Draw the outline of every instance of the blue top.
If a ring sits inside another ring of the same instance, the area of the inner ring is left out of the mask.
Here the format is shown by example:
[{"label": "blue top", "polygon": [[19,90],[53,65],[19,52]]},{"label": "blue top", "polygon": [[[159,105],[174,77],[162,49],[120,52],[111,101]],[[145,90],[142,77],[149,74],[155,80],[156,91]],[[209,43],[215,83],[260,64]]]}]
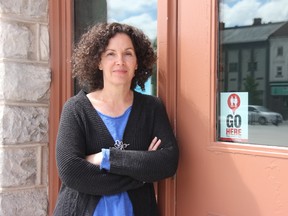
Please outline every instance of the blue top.
[{"label": "blue top", "polygon": [[[133,216],[133,209],[132,204],[127,192],[123,192],[118,194],[112,195],[106,195],[101,198],[98,204],[95,209],[93,216],[117,216],[122,215],[129,216]],[[111,117],[103,114],[97,111],[99,115],[102,119],[113,138],[115,142],[114,147],[123,150],[127,147],[127,144],[123,143],[123,136],[125,129],[132,107],[130,106],[121,116],[115,117]],[[100,168],[109,171],[110,169],[110,164],[109,160],[110,154],[110,149],[102,149],[103,158],[101,163]]]}]

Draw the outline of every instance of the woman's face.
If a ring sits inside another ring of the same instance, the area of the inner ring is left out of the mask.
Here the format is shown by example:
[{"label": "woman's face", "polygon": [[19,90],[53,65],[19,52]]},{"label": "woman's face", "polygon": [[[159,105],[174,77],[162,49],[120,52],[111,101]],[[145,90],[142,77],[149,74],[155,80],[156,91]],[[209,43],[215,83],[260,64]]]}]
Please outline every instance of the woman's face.
[{"label": "woman's face", "polygon": [[109,40],[109,44],[104,52],[101,56],[101,60],[99,66],[99,70],[103,70],[103,74],[104,88],[110,85],[117,86],[125,86],[130,89],[131,82],[134,76],[135,72],[137,68],[137,59],[133,44],[129,36],[123,33],[117,33],[114,37]]}]

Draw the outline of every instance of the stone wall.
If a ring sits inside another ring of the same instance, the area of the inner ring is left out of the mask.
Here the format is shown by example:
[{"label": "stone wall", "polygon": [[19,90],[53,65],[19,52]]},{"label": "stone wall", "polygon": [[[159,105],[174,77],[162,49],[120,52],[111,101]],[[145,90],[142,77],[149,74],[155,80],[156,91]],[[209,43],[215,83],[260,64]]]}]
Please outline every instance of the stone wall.
[{"label": "stone wall", "polygon": [[48,120],[49,92],[51,77],[49,66],[49,45],[48,22],[48,0],[0,0],[0,215],[11,216],[46,216],[48,209]]}]

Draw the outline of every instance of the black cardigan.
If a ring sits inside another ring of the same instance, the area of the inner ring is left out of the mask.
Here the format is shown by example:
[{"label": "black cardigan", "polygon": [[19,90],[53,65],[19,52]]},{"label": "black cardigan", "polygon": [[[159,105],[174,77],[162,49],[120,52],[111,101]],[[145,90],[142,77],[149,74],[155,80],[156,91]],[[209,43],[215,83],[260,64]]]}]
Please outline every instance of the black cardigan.
[{"label": "black cardigan", "polygon": [[[153,184],[153,182],[175,175],[178,163],[178,149],[175,137],[171,128],[164,105],[159,98],[134,92],[134,98],[130,115],[124,133],[123,142],[130,145],[124,150],[113,148],[114,141],[101,118],[97,113],[87,97],[85,91],[80,91],[77,95],[71,98],[65,103],[61,116],[56,147],[56,156],[58,171],[62,183],[54,213],[55,216],[87,215],[91,216],[96,206],[102,195],[116,194],[122,192],[127,191],[133,206],[134,216],[151,216],[158,215]],[[100,170],[99,166],[94,165],[85,160],[86,155],[100,152],[102,148],[110,148],[110,172]],[[152,139],[156,136],[161,139],[161,144],[157,151],[147,151]]]}]

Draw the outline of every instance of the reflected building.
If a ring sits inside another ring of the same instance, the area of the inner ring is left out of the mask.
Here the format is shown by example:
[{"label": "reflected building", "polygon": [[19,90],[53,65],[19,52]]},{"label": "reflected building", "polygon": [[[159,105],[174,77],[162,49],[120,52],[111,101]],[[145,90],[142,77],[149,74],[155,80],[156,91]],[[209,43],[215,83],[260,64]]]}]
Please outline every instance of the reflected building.
[{"label": "reflected building", "polygon": [[249,91],[249,103],[263,105],[282,114],[286,120],[288,117],[288,22],[266,23],[262,23],[261,18],[255,18],[252,25],[246,26],[225,27],[225,23],[220,23],[220,31],[219,40],[220,38],[219,61],[219,85],[220,91],[227,92],[238,92]]}]

